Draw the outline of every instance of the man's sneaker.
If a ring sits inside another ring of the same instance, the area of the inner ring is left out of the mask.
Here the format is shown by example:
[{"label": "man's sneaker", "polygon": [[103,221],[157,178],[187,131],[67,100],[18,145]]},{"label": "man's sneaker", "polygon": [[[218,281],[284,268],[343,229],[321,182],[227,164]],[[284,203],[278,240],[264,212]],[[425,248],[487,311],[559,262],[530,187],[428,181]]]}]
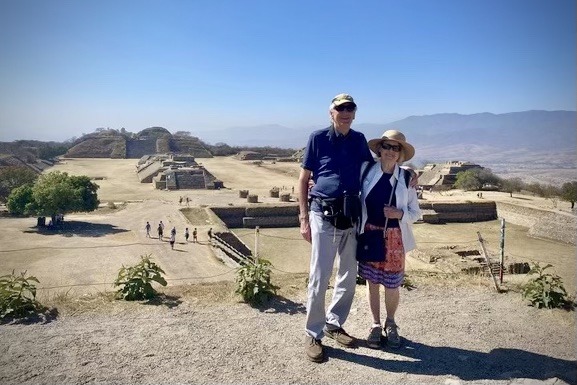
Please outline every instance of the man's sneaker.
[{"label": "man's sneaker", "polygon": [[323,346],[320,339],[318,340],[311,336],[307,336],[306,339],[305,348],[307,357],[310,361],[317,362],[322,362],[324,358]]},{"label": "man's sneaker", "polygon": [[381,348],[382,328],[381,326],[375,326],[371,328],[369,335],[367,339],[367,344],[369,348],[377,349]]},{"label": "man's sneaker", "polygon": [[385,325],[385,331],[387,339],[387,345],[391,348],[399,348],[401,344],[401,340],[399,335],[398,332],[398,326],[393,322],[387,322]]},{"label": "man's sneaker", "polygon": [[354,347],[355,343],[355,339],[348,334],[343,328],[332,329],[332,330],[325,326],[324,328],[324,332],[328,337],[333,339],[339,344],[345,347]]}]

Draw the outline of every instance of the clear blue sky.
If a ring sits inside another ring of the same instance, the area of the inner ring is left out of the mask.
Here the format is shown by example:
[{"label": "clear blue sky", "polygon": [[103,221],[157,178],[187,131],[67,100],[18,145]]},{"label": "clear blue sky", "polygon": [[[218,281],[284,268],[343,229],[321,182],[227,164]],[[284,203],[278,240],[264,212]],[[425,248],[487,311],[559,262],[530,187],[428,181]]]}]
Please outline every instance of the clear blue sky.
[{"label": "clear blue sky", "polygon": [[531,110],[576,110],[576,0],[377,0],[373,1],[251,0],[1,0],[0,5],[0,141],[19,139],[63,140],[104,127],[137,131],[153,126],[196,133],[225,127],[276,124],[292,127],[321,126],[328,122],[328,104],[334,95],[343,91],[352,94],[359,104],[356,123],[387,123],[410,116],[449,112],[465,114],[484,112],[501,113]]}]

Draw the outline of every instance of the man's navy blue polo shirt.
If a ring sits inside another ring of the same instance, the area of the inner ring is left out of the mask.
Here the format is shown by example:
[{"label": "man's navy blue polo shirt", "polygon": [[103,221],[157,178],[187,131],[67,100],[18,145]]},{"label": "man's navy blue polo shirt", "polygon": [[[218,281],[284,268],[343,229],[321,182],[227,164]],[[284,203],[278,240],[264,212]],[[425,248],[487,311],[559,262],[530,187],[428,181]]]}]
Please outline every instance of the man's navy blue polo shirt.
[{"label": "man's navy blue polo shirt", "polygon": [[360,172],[361,164],[366,161],[372,161],[373,158],[369,149],[364,135],[351,129],[346,135],[339,134],[332,126],[315,132],[310,135],[303,159],[302,168],[312,171],[313,179],[315,184],[309,194],[311,197],[328,198],[336,198],[343,197],[345,193],[352,194],[358,194],[360,190]]}]

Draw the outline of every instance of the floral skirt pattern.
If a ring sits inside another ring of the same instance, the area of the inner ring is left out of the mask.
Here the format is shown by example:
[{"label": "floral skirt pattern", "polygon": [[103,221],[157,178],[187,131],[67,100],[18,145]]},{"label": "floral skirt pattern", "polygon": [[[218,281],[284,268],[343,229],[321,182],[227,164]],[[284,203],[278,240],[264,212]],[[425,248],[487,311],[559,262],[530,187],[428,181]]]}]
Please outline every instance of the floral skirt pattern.
[{"label": "floral skirt pattern", "polygon": [[358,267],[358,275],[372,283],[381,284],[387,288],[398,288],[402,283],[404,278],[405,262],[405,255],[400,228],[391,228],[386,231],[387,238],[386,241],[386,257],[384,262],[359,262]]}]

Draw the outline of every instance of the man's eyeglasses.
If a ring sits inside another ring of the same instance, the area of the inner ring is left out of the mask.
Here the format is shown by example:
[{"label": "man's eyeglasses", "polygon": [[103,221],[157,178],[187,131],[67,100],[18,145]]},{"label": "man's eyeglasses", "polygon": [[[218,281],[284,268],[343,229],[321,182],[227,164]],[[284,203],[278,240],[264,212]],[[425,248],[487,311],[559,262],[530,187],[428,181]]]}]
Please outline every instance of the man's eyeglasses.
[{"label": "man's eyeglasses", "polygon": [[382,143],[381,145],[382,149],[387,150],[391,150],[395,152],[400,152],[402,148],[401,145],[391,145],[386,143]]},{"label": "man's eyeglasses", "polygon": [[348,112],[354,112],[356,109],[356,105],[352,103],[347,103],[337,106],[335,106],[334,109],[339,112],[345,111],[346,110]]}]

